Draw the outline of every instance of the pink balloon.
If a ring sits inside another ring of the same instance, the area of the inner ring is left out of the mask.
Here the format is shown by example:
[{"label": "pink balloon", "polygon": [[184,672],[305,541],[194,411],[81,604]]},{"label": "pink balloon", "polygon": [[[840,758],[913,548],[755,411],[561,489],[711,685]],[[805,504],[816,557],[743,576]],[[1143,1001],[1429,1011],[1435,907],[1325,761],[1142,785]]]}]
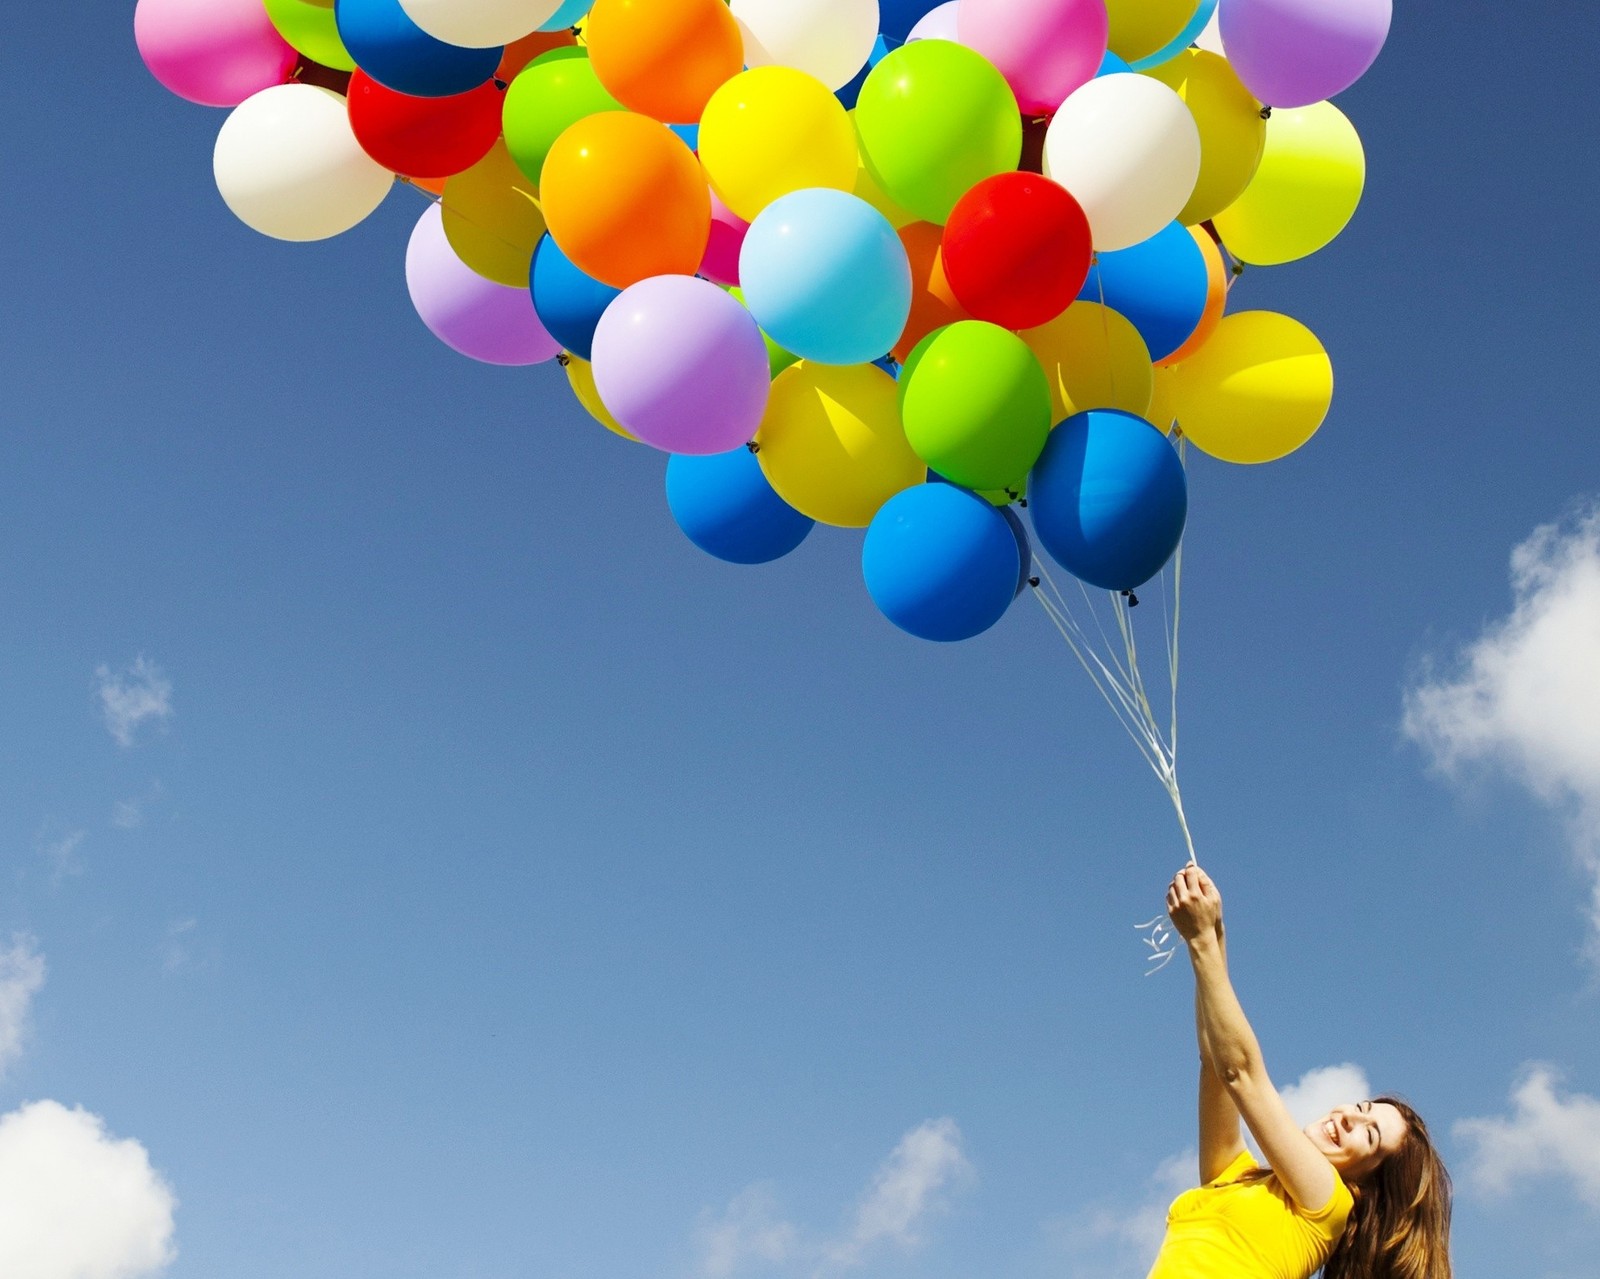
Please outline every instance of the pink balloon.
[{"label": "pink balloon", "polygon": [[1227,57],[1246,88],[1266,105],[1290,108],[1304,106],[1330,98],[1352,85],[1373,63],[1386,40],[1392,18],[1392,0],[1231,0],[1218,8],[1218,26]]},{"label": "pink balloon", "polygon": [[698,273],[718,284],[736,287],[739,283],[738,258],[749,224],[731,212],[712,190],[711,195],[712,218],[710,236]]},{"label": "pink balloon", "polygon": [[662,275],[632,285],[611,302],[601,318],[594,337],[592,366],[596,389],[607,410],[638,439],[660,449],[679,454],[721,454],[749,442],[760,425],[771,385],[766,346],[755,320],[739,301],[709,281],[685,275]]},{"label": "pink balloon", "polygon": [[282,38],[268,17],[262,0],[138,0],[134,15],[134,38],[145,64],[158,81],[175,94],[202,105],[233,107],[260,91],[286,82],[300,55]]},{"label": "pink balloon", "polygon": [[1109,21],[1104,0],[960,0],[957,19],[960,42],[986,56],[1002,73],[1014,92],[1024,114],[1053,114],[1070,93],[1096,76],[1108,47]]},{"label": "pink balloon", "polygon": [[440,205],[430,204],[414,228],[406,254],[406,277],[411,299],[423,323],[442,341],[463,355],[492,365],[522,366],[546,362],[560,353],[560,343],[547,332],[536,314],[530,289],[506,286],[483,278],[460,261],[445,236]]}]

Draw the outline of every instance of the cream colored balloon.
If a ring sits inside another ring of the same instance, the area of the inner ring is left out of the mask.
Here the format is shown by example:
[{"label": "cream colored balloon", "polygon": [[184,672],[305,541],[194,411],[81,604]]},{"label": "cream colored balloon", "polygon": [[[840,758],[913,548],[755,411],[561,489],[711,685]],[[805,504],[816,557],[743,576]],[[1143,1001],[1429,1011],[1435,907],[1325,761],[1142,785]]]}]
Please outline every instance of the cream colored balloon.
[{"label": "cream colored balloon", "polygon": [[743,34],[746,66],[783,65],[806,71],[835,92],[848,83],[866,64],[878,35],[879,0],[731,0],[730,8]]},{"label": "cream colored balloon", "polygon": [[376,210],[394,183],[394,175],[368,157],[351,132],[345,97],[302,82],[270,87],[245,100],[231,112],[218,135],[213,156],[214,175],[219,192],[231,211],[244,223],[262,234],[287,241],[313,241],[329,238],[352,228]]},{"label": "cream colored balloon", "polygon": [[1090,222],[1094,248],[1099,251],[1123,249],[1145,240],[1173,221],[1193,193],[1200,169],[1201,145],[1196,121],[1179,95],[1166,85],[1140,74],[1117,73],[1097,77],[1071,93],[1048,125],[1044,145],[1044,173],[1075,196]]},{"label": "cream colored balloon", "polygon": [[535,31],[559,10],[561,0],[399,0],[402,11],[425,33],[448,44],[478,48],[509,44]]}]

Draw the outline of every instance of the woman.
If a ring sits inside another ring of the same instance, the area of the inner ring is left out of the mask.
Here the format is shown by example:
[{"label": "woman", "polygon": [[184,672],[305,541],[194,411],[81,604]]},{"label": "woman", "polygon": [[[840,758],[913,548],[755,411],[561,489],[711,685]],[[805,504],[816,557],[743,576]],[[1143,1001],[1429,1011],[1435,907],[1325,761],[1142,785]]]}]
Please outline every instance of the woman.
[{"label": "woman", "polygon": [[[1168,915],[1185,940],[1195,976],[1197,1033],[1200,1051],[1199,1158],[1202,1186],[1181,1195],[1169,1210],[1167,1233],[1149,1279],[1309,1279],[1320,1267],[1326,1279],[1449,1279],[1450,1180],[1421,1120],[1407,1104],[1390,1096],[1341,1106],[1302,1129],[1296,1126],[1267,1073],[1259,1046],[1228,978],[1220,896],[1210,878],[1195,865],[1178,873],[1167,894]],[[1241,1116],[1265,1156],[1267,1167],[1258,1166],[1241,1140]]]}]

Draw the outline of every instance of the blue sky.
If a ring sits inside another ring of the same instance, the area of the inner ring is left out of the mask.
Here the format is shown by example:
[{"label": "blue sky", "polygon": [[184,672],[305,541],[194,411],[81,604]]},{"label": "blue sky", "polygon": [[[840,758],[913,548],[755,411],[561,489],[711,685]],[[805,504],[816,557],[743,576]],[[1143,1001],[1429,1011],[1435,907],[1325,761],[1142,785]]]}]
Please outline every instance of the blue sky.
[{"label": "blue sky", "polygon": [[[4,9],[8,137],[0,609],[0,1186],[51,1143],[122,1170],[148,1212],[106,1245],[110,1273],[191,1277],[730,1278],[736,1275],[1143,1276],[1147,1230],[1194,1135],[1189,979],[1179,966],[1145,981],[1135,933],[1184,855],[1162,795],[1032,601],[967,645],[919,644],[878,617],[859,581],[859,535],[824,528],[777,565],[738,570],[694,551],[665,512],[662,457],[603,432],[574,406],[558,369],[496,370],[454,356],[416,321],[401,268],[419,202],[402,189],[356,231],[318,246],[273,243],[236,224],[212,190],[209,149],[224,116],[166,95],[137,60],[127,5]],[[1591,71],[1600,29],[1558,7],[1470,4],[1402,4],[1381,60],[1340,102],[1368,146],[1369,191],[1347,234],[1309,262],[1245,274],[1239,303],[1295,314],[1324,338],[1339,380],[1331,419],[1304,451],[1264,469],[1194,462],[1184,595],[1183,785],[1201,855],[1226,896],[1236,983],[1281,1083],[1402,1091],[1427,1115],[1456,1173],[1458,1273],[1590,1276],[1600,1233],[1600,1036],[1595,1035],[1600,588],[1595,360]]]}]

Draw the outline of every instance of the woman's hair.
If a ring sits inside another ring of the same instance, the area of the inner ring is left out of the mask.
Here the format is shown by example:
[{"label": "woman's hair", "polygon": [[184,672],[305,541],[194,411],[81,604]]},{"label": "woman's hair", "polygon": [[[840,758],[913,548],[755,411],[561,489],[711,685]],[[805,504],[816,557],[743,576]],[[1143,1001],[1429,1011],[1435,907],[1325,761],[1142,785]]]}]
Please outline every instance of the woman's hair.
[{"label": "woman's hair", "polygon": [[1452,1279],[1449,1245],[1451,1210],[1451,1180],[1420,1116],[1405,1102],[1391,1095],[1374,1100],[1394,1106],[1406,1121],[1406,1135],[1400,1146],[1351,1189],[1357,1200],[1343,1234],[1323,1267],[1323,1279]]}]

